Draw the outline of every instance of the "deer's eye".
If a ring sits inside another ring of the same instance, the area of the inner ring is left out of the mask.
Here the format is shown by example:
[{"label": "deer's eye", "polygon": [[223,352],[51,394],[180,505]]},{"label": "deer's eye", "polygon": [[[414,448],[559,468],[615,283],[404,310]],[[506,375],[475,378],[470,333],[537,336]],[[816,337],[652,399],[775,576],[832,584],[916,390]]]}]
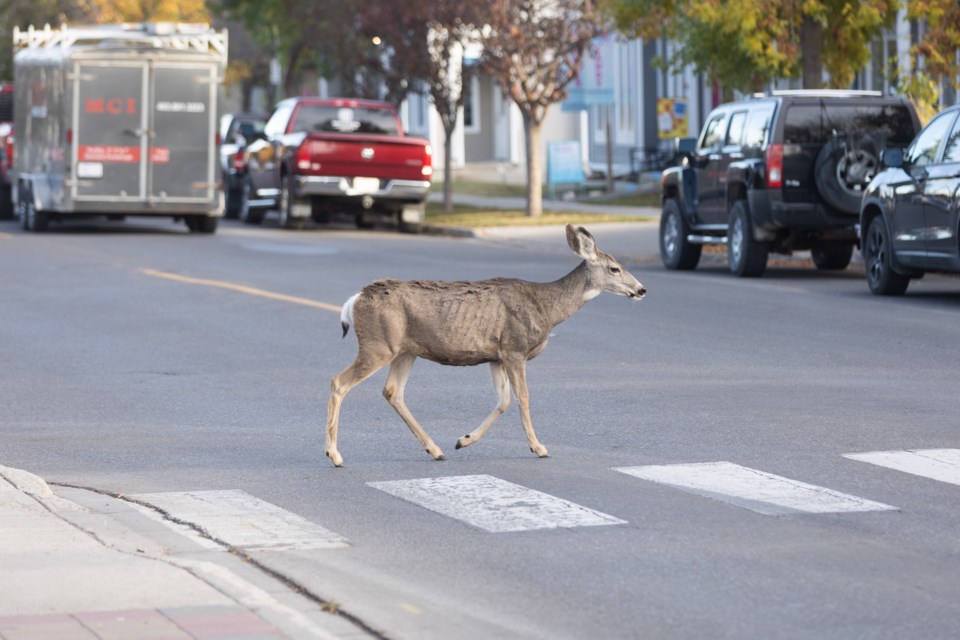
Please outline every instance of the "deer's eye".
[{"label": "deer's eye", "polygon": [[617,266],[610,266],[608,270],[612,273],[617,274],[621,272],[621,268]]}]

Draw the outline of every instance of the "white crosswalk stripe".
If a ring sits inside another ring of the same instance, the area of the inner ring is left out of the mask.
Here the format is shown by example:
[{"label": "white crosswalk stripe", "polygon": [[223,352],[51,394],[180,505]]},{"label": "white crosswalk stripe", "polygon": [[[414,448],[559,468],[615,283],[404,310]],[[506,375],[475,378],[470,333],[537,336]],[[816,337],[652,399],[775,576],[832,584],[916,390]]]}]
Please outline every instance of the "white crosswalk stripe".
[{"label": "white crosswalk stripe", "polygon": [[467,475],[367,483],[368,485],[441,514],[460,520],[483,530],[496,533],[558,528],[621,524],[625,521],[571,502],[488,475]]},{"label": "white crosswalk stripe", "polygon": [[128,495],[129,499],[156,507],[175,519],[195,526],[217,540],[231,547],[247,549],[328,549],[348,546],[346,539],[298,515],[239,490],[215,490],[208,491],[151,493]]},{"label": "white crosswalk stripe", "polygon": [[619,472],[675,487],[689,492],[723,501],[766,515],[785,515],[803,513],[833,513],[896,510],[896,507],[850,495],[728,462],[717,462],[627,467],[614,468]]},{"label": "white crosswalk stripe", "polygon": [[947,483],[960,485],[960,449],[921,449],[919,450],[902,450],[844,454],[844,458],[865,462],[932,479]]}]

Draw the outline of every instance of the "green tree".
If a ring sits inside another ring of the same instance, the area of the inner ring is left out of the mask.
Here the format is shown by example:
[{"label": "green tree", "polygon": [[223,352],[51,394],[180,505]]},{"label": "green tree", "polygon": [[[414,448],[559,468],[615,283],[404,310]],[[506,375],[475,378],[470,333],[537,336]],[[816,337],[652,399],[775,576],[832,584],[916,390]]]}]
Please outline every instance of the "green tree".
[{"label": "green tree", "polygon": [[954,88],[960,88],[958,81],[960,74],[960,4],[955,0],[907,0],[907,15],[910,19],[924,21],[923,38],[911,48],[910,55],[909,72],[903,77],[896,77],[900,90],[914,101],[923,121],[928,120],[936,111],[937,105],[941,100],[941,87],[944,82],[952,83]]},{"label": "green tree", "polygon": [[494,0],[486,13],[486,24],[483,29],[484,64],[499,80],[505,94],[519,107],[524,125],[526,149],[527,193],[527,215],[536,217],[542,215],[542,183],[541,126],[550,106],[564,100],[568,94],[568,87],[579,75],[585,51],[593,40],[606,32],[606,23],[595,10],[593,0]]},{"label": "green tree", "polygon": [[600,0],[603,9],[623,31],[642,37],[668,37],[678,42],[677,53],[664,63],[670,66],[690,66],[717,81],[727,90],[753,91],[782,78],[802,78],[805,89],[824,86],[824,71],[827,75],[826,84],[833,87],[848,87],[859,69],[870,59],[870,42],[895,20],[898,0],[668,0]]}]

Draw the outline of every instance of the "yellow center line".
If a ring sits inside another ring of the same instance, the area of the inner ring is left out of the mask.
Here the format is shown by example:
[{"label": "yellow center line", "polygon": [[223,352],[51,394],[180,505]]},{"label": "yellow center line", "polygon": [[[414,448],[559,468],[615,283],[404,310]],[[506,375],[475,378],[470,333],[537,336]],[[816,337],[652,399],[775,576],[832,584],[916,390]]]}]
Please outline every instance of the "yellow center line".
[{"label": "yellow center line", "polygon": [[188,284],[221,288],[249,295],[316,308],[339,313],[342,308],[338,305],[334,305],[309,299],[272,292],[243,285],[222,281],[196,278],[145,268],[140,271],[145,275]]},{"label": "yellow center line", "polygon": [[16,237],[12,234],[7,232],[0,232],[0,239],[7,240],[15,239],[13,238]]}]

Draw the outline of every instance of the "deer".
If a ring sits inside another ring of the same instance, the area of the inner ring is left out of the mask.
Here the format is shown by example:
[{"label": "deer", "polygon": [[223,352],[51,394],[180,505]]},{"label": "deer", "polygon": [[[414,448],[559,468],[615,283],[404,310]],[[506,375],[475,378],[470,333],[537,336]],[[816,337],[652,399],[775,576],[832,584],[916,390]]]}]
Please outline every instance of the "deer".
[{"label": "deer", "polygon": [[345,302],[340,313],[344,338],[352,325],[359,345],[354,363],[332,378],[327,411],[325,453],[336,468],[344,464],[337,446],[340,407],[345,396],[353,388],[389,363],[389,372],[382,393],[429,455],[440,461],[445,455],[420,425],[404,402],[404,389],[416,358],[423,358],[443,365],[474,366],[488,362],[498,403],[478,428],[458,439],[456,450],[476,443],[509,407],[511,388],[519,406],[522,425],[531,451],[541,458],[549,457],[547,448],[538,440],[531,420],[525,364],[544,350],[552,329],[603,291],[639,300],[645,296],[646,288],[613,257],[598,250],[594,238],[585,228],[567,224],[566,235],[568,246],[584,260],[565,276],[553,282],[541,283],[501,277],[481,281],[381,280],[369,284]]}]

